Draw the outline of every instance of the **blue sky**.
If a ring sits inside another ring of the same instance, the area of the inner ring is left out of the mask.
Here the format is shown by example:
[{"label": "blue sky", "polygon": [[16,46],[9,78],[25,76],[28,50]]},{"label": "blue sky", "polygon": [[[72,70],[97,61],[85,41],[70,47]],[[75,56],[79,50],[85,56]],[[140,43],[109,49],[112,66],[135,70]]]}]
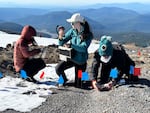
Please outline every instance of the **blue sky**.
[{"label": "blue sky", "polygon": [[3,4],[7,4],[11,5],[9,4],[25,5],[33,5],[31,4],[36,5],[58,5],[58,6],[63,4],[63,5],[67,6],[74,5],[87,5],[99,3],[126,3],[133,2],[146,3],[150,3],[150,1],[148,0],[0,0],[0,4],[2,5]]}]

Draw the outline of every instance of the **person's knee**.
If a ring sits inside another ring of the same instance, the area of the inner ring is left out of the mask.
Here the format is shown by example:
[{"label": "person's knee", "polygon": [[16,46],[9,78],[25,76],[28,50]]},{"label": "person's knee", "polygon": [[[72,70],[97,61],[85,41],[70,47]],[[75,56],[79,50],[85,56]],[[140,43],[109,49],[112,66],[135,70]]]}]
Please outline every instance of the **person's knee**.
[{"label": "person's knee", "polygon": [[37,59],[38,64],[40,67],[40,69],[42,69],[46,67],[46,65],[44,61],[44,59],[43,61],[40,57],[39,59]]}]

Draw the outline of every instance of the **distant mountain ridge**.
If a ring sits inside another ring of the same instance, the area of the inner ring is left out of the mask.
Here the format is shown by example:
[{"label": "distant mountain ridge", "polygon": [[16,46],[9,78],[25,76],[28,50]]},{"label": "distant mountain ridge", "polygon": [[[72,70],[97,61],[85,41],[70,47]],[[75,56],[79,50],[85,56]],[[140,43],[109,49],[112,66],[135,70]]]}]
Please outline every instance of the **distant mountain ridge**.
[{"label": "distant mountain ridge", "polygon": [[[80,12],[87,20],[90,24],[95,35],[97,36],[103,33],[110,33],[128,32],[150,32],[150,23],[149,25],[150,15],[148,14],[140,14],[134,11],[120,8],[112,7],[106,7],[97,9],[92,9],[80,10],[76,12]],[[70,26],[66,21],[67,18],[71,18],[70,17],[73,13],[65,11],[54,11],[56,12],[52,12],[42,15],[34,15],[19,19],[15,20],[15,22],[23,25],[28,24],[30,24],[34,26],[39,29],[45,29],[50,32],[55,33],[55,27],[58,25],[62,25],[66,27],[68,29]]]},{"label": "distant mountain ridge", "polygon": [[30,15],[38,15],[43,14],[48,12],[48,10],[40,9],[26,8],[0,8],[0,19],[4,21],[13,21],[15,19],[19,18],[23,18]]},{"label": "distant mountain ridge", "polygon": [[88,16],[89,14],[89,18],[94,19],[92,20],[97,20],[98,22],[102,22],[108,25],[115,22],[116,23],[131,19],[132,19],[138,16],[139,14],[137,12],[130,10],[120,8],[114,7],[102,7],[104,8],[95,9],[91,9],[78,11],[83,15]]},{"label": "distant mountain ridge", "polygon": [[[5,23],[0,23],[0,31],[1,31],[11,34],[21,34],[21,32],[23,28],[23,26],[22,25],[11,22],[3,22]],[[47,33],[40,31],[37,30],[37,36],[47,37],[50,38],[52,37],[50,33]]]},{"label": "distant mountain ridge", "polygon": [[61,11],[59,12],[52,12],[42,15],[33,15],[23,18],[15,20],[15,22],[17,22],[24,25],[29,24],[35,26],[37,28],[43,30],[41,29],[45,29],[49,31],[56,32],[55,27],[58,25],[62,25],[67,26],[67,22],[65,20],[71,16],[71,13],[70,13],[66,11]]},{"label": "distant mountain ridge", "polygon": [[[17,22],[21,24],[29,24],[34,26],[38,29],[45,29],[50,32],[56,33],[56,26],[59,25],[63,25],[66,29],[66,30],[70,28],[69,22],[68,24],[66,21],[66,19],[71,17],[72,13],[65,11],[59,11],[55,12],[51,12],[44,15],[34,16],[35,15],[28,17],[16,20],[15,22]],[[93,30],[98,30],[106,28],[98,22],[91,19],[87,17],[85,17],[90,24]]]},{"label": "distant mountain ridge", "polygon": [[[110,27],[112,26],[115,27],[114,25],[117,25],[118,23],[122,24],[120,23],[124,23],[124,21],[127,21],[135,18],[139,16],[140,15],[136,12],[131,10],[121,9],[123,8],[111,7],[104,7],[102,8],[97,9],[93,9],[81,10],[79,11],[82,15],[87,16],[92,19],[98,22],[103,24],[104,26],[110,30],[110,32],[114,30],[114,27],[111,31]],[[120,28],[119,29],[120,31]]]},{"label": "distant mountain ridge", "polygon": [[[38,13],[34,10],[36,12],[31,14],[27,13],[24,14],[25,17],[18,18],[18,16],[13,15],[9,15],[9,16],[13,16],[9,18],[13,23],[19,24],[22,26],[27,25],[25,24],[31,25],[37,29],[37,31],[46,31],[45,33],[50,32],[47,34],[52,33],[56,33],[56,26],[58,25],[62,25],[66,28],[66,32],[71,26],[66,21],[67,18],[70,18],[73,13],[78,12],[82,14],[89,23],[92,29],[95,38],[100,38],[100,36],[105,35],[111,35],[116,39],[123,42],[127,41],[132,38],[132,42],[137,42],[135,36],[139,39],[138,43],[144,43],[143,40],[147,42],[149,45],[150,29],[150,13],[144,13],[142,14],[133,10],[129,9],[125,9],[118,7],[106,7],[96,6],[95,8],[83,9],[79,9],[73,12],[71,11],[50,11],[49,13],[45,13],[49,10],[41,10],[40,9],[41,13],[37,14]],[[0,21],[1,25],[8,20],[3,17]],[[0,14],[1,18],[4,13],[3,13],[1,16]],[[26,10],[28,11],[32,10],[31,8],[30,10]],[[125,36],[127,38],[124,38],[124,34]],[[122,38],[124,39],[122,41],[121,37]],[[8,14],[6,14],[7,18]]]},{"label": "distant mountain ridge", "polygon": [[0,23],[0,31],[2,31],[13,34],[20,34],[21,31],[23,27],[22,25],[11,22],[3,22],[5,23]]},{"label": "distant mountain ridge", "polygon": [[95,8],[96,9],[104,7],[116,7],[126,9],[135,11],[142,14],[149,13],[150,13],[150,3],[145,4],[147,3],[143,4],[145,3],[132,2],[134,3],[116,3],[104,4],[102,3],[90,5],[86,7],[85,8],[85,9],[90,8]]}]

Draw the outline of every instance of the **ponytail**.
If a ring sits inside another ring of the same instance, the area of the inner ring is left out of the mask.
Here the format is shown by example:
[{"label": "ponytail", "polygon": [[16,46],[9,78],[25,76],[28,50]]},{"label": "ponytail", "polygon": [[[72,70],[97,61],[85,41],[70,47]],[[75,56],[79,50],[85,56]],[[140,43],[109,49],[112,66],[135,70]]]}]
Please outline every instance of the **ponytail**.
[{"label": "ponytail", "polygon": [[[83,39],[81,40],[86,40],[89,36],[91,37],[92,35],[93,38],[93,33],[91,32],[90,27],[87,21],[86,21],[83,23],[80,24],[84,27],[84,30],[82,34]],[[90,36],[90,35],[91,35],[91,36]]]}]

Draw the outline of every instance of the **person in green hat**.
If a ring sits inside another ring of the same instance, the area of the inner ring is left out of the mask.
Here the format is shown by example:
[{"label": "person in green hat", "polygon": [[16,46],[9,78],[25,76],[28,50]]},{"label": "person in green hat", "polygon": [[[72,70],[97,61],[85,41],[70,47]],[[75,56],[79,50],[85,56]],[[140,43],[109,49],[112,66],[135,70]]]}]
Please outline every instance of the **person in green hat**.
[{"label": "person in green hat", "polygon": [[[92,72],[93,80],[92,82],[93,88],[101,90],[103,89],[106,90],[110,90],[112,87],[114,85],[120,80],[123,75],[124,74],[129,75],[130,65],[135,66],[135,64],[132,60],[127,54],[121,45],[117,44],[115,46],[115,44],[113,45],[111,41],[113,37],[104,35],[103,37],[102,35],[100,42],[98,50],[94,53],[94,56],[92,64]],[[118,75],[114,78],[110,77],[110,73],[112,69],[116,70],[117,74]],[[97,82],[98,78],[97,80],[99,69],[100,67],[100,80],[99,85]],[[100,87],[101,86],[103,87]]]}]

